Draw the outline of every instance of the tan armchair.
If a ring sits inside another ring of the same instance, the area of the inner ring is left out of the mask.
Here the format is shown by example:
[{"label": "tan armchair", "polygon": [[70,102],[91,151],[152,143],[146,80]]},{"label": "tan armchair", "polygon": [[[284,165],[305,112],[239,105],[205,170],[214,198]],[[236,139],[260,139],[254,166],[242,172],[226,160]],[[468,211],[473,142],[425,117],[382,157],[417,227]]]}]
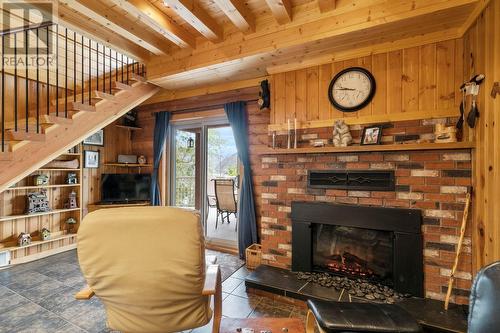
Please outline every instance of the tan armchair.
[{"label": "tan armchair", "polygon": [[[89,288],[76,294],[76,299],[89,299],[95,294],[102,302],[106,308],[108,328],[126,333],[145,332],[179,332],[208,324],[213,316],[212,332],[219,332],[220,327],[222,298],[220,269],[216,264],[206,267],[204,241],[199,215],[181,209],[169,207],[136,207],[98,210],[87,215],[83,221],[78,232],[78,256],[82,272],[88,284]],[[214,299],[214,310],[210,307],[212,295]]]}]

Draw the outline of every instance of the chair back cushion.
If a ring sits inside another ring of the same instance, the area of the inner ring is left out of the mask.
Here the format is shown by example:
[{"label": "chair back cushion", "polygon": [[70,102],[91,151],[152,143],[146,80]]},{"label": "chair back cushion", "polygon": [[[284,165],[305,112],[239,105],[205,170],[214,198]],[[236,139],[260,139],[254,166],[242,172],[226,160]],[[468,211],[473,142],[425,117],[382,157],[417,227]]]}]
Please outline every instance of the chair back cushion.
[{"label": "chair back cushion", "polygon": [[491,333],[500,331],[500,260],[485,267],[479,271],[474,280],[471,292],[469,303],[468,333]]},{"label": "chair back cushion", "polygon": [[215,179],[215,191],[218,209],[227,212],[236,212],[237,207],[235,199],[234,190],[234,181],[231,179]]},{"label": "chair back cushion", "polygon": [[78,256],[82,272],[89,286],[104,304],[107,314],[107,321],[109,328],[129,333],[138,332],[171,332],[184,330],[205,325],[211,318],[211,311],[208,297],[202,295],[205,273],[204,241],[199,215],[181,209],[169,207],[135,207],[124,208],[101,209],[87,215],[82,222],[78,232]]}]

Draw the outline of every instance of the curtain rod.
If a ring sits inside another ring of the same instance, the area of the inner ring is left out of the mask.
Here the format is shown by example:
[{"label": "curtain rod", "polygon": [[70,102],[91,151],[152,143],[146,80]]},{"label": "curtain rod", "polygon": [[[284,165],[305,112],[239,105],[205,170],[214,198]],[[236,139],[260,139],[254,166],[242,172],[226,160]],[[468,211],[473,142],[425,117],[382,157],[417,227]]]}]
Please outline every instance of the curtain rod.
[{"label": "curtain rod", "polygon": [[[224,104],[216,104],[208,106],[200,107],[196,107],[183,109],[171,111],[169,112],[173,115],[176,114],[180,114],[192,112],[201,111],[208,111],[216,109],[223,108],[226,103],[222,103]],[[249,99],[243,101],[247,102],[254,102],[258,101],[258,97],[254,99]],[[150,115],[154,115],[156,113],[161,112],[163,111],[152,111]]]}]

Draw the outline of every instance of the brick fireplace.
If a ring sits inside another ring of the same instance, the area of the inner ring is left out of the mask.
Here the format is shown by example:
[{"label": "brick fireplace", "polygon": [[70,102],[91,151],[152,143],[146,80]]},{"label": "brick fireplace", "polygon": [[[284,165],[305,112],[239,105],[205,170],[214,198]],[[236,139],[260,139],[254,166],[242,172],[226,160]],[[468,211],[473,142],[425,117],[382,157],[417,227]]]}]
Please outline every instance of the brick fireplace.
[{"label": "brick fireplace", "polygon": [[[353,153],[265,155],[260,158],[261,165],[255,173],[260,193],[260,222],[264,263],[273,266],[291,269],[292,249],[292,222],[290,217],[292,202],[296,201],[309,202],[327,202],[367,206],[421,209],[422,220],[424,283],[425,297],[444,300],[449,274],[453,263],[464,206],[465,194],[472,181],[471,170],[471,151],[467,148],[462,150],[444,150],[381,152],[365,152]],[[371,191],[316,188],[309,187],[307,174],[311,170],[394,170],[395,189],[391,191]],[[459,273],[454,287],[452,301],[462,304],[467,304],[472,275],[471,240],[469,230],[466,237],[459,264]],[[299,135],[308,138],[318,135],[305,132]],[[326,129],[318,133],[327,133]]]}]

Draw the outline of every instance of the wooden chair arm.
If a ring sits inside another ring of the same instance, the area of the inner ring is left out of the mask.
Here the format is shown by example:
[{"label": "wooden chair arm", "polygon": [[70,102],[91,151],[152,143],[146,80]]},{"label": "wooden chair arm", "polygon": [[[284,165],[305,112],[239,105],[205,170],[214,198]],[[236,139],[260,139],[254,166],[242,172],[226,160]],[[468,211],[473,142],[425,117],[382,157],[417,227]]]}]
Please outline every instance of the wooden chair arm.
[{"label": "wooden chair arm", "polygon": [[216,292],[218,287],[221,288],[221,278],[220,267],[217,265],[211,265],[207,267],[202,295],[208,296],[211,295],[215,295]]},{"label": "wooden chair arm", "polygon": [[94,296],[96,294],[89,288],[85,288],[87,289],[84,289],[75,294],[75,298],[78,300],[88,300]]},{"label": "wooden chair arm", "polygon": [[216,265],[211,265],[207,267],[205,277],[204,286],[202,291],[202,295],[207,296],[212,296],[214,303],[212,326],[212,333],[219,333],[221,321],[222,313],[222,286],[220,266]]}]

